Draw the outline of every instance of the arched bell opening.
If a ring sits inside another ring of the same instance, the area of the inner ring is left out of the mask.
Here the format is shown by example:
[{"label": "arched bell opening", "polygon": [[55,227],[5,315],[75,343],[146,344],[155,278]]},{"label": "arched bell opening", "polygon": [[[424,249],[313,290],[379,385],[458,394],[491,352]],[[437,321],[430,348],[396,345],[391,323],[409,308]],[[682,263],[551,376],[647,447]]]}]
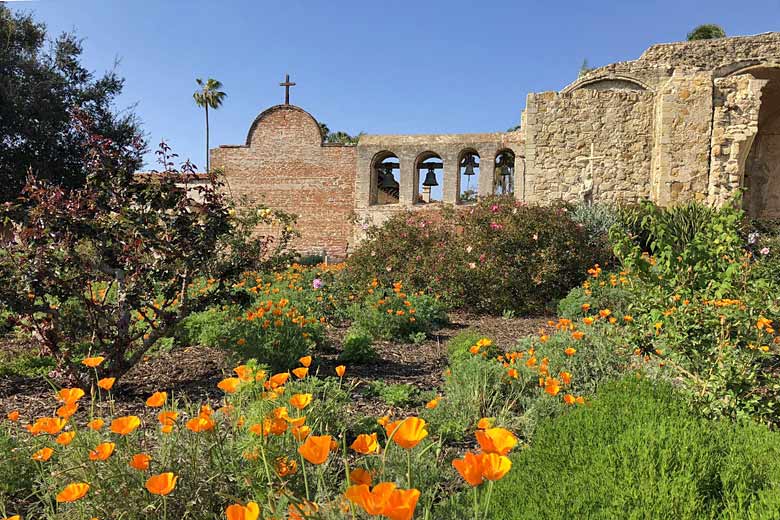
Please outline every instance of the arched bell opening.
[{"label": "arched bell opening", "polygon": [[400,162],[398,157],[391,152],[381,152],[375,156],[371,166],[371,205],[382,205],[395,204],[399,203],[400,177]]},{"label": "arched bell opening", "polygon": [[443,162],[440,156],[432,152],[426,152],[417,157],[415,168],[417,192],[415,198],[415,203],[426,204],[430,203],[441,202],[442,198],[443,166]]},{"label": "arched bell opening", "polygon": [[459,157],[459,179],[458,202],[464,204],[475,203],[477,200],[480,170],[480,156],[475,150],[471,149],[462,151]]},{"label": "arched bell opening", "polygon": [[510,150],[501,150],[496,154],[495,163],[493,185],[493,193],[496,195],[513,194],[515,187],[515,154]]}]

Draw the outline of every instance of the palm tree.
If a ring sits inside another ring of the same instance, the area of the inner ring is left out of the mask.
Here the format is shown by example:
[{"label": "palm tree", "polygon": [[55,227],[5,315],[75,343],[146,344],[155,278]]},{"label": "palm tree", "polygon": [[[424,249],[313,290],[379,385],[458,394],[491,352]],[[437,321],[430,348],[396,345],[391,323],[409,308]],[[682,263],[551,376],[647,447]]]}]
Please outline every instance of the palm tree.
[{"label": "palm tree", "polygon": [[208,172],[210,168],[209,159],[209,118],[208,114],[209,108],[216,110],[221,106],[223,101],[227,94],[219,90],[224,86],[220,81],[210,78],[205,82],[201,79],[197,77],[196,82],[200,88],[193,95],[196,105],[205,109],[206,131],[206,171]]}]

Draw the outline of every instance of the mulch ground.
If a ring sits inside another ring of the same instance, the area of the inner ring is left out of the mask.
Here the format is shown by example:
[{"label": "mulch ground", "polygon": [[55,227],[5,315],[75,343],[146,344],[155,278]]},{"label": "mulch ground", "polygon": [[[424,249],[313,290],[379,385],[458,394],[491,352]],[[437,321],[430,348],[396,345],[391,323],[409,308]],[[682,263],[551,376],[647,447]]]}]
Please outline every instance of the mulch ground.
[{"label": "mulch ground", "polygon": [[[355,385],[354,405],[350,407],[350,412],[375,415],[391,414],[395,411],[379,400],[369,396],[363,391],[371,381],[381,380],[388,384],[409,384],[421,390],[432,390],[441,384],[443,371],[446,366],[446,342],[457,333],[470,329],[493,338],[499,346],[509,349],[521,338],[533,334],[546,327],[547,318],[501,318],[454,313],[450,317],[451,323],[433,334],[425,341],[418,344],[386,342],[375,342],[378,359],[368,364],[347,366],[346,381]],[[150,413],[144,406],[144,399],[156,390],[166,390],[175,397],[188,401],[218,403],[223,394],[215,385],[230,372],[234,364],[224,350],[200,347],[186,347],[154,355],[138,365],[115,385],[113,390],[115,415],[132,414],[146,416]],[[0,418],[12,410],[19,410],[26,419],[53,414],[55,407],[52,384],[43,377],[10,376],[0,376]],[[338,363],[341,341],[347,329],[334,327],[328,331],[332,346],[316,352],[313,370],[325,375],[333,374]],[[0,342],[0,351],[27,349],[35,347],[16,341]]]}]

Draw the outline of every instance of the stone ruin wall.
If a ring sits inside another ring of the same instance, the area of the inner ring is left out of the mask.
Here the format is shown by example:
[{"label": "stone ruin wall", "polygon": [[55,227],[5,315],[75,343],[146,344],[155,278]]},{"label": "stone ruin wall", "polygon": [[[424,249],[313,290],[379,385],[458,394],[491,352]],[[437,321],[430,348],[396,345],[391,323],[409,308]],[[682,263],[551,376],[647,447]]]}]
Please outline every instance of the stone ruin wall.
[{"label": "stone ruin wall", "polygon": [[576,159],[590,156],[592,143],[595,155],[606,157],[593,162],[593,200],[636,201],[649,196],[653,125],[653,93],[644,91],[580,89],[570,94],[550,92],[528,95],[525,115],[526,187],[528,201],[545,204],[560,200],[574,202],[582,200],[582,179],[588,163]]}]

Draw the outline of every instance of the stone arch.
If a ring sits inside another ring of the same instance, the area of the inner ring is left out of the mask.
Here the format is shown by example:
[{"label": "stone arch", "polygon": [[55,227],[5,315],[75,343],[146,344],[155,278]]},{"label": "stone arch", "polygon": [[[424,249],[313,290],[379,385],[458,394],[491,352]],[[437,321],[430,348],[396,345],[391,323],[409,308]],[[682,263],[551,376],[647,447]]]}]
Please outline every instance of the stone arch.
[{"label": "stone arch", "polygon": [[378,205],[397,204],[399,201],[400,179],[400,160],[396,154],[390,151],[387,150],[376,153],[370,162],[370,205]]},{"label": "stone arch", "polygon": [[744,208],[750,216],[761,218],[780,218],[780,65],[756,65],[739,69],[735,74],[748,74],[756,79],[768,81],[762,90],[758,119],[758,130],[746,159],[743,183],[745,190],[743,202]]},{"label": "stone arch", "polygon": [[476,202],[479,185],[479,180],[481,173],[480,166],[481,158],[479,152],[474,148],[469,147],[464,149],[459,152],[457,162],[458,169],[457,182],[457,203],[471,203]]},{"label": "stone arch", "polygon": [[[414,165],[414,182],[415,190],[414,203],[423,203],[440,202],[442,198],[444,177],[443,162],[442,156],[433,151],[427,150],[417,155]],[[422,186],[431,172],[437,184],[432,187]]]},{"label": "stone arch", "polygon": [[276,105],[265,110],[258,115],[251,124],[247,134],[246,143],[246,147],[251,147],[253,139],[265,123],[277,117],[282,117],[287,119],[300,130],[298,138],[317,145],[322,146],[323,138],[320,126],[316,119],[308,112],[294,105]]},{"label": "stone arch", "polygon": [[493,159],[494,169],[491,192],[496,195],[511,194],[515,193],[516,181],[516,165],[517,157],[514,151],[508,148],[504,148],[497,150]]},{"label": "stone arch", "polygon": [[563,89],[562,93],[567,94],[579,89],[606,90],[617,89],[622,90],[653,91],[652,87],[646,83],[638,79],[625,75],[605,74],[594,76],[585,76],[580,78]]}]

